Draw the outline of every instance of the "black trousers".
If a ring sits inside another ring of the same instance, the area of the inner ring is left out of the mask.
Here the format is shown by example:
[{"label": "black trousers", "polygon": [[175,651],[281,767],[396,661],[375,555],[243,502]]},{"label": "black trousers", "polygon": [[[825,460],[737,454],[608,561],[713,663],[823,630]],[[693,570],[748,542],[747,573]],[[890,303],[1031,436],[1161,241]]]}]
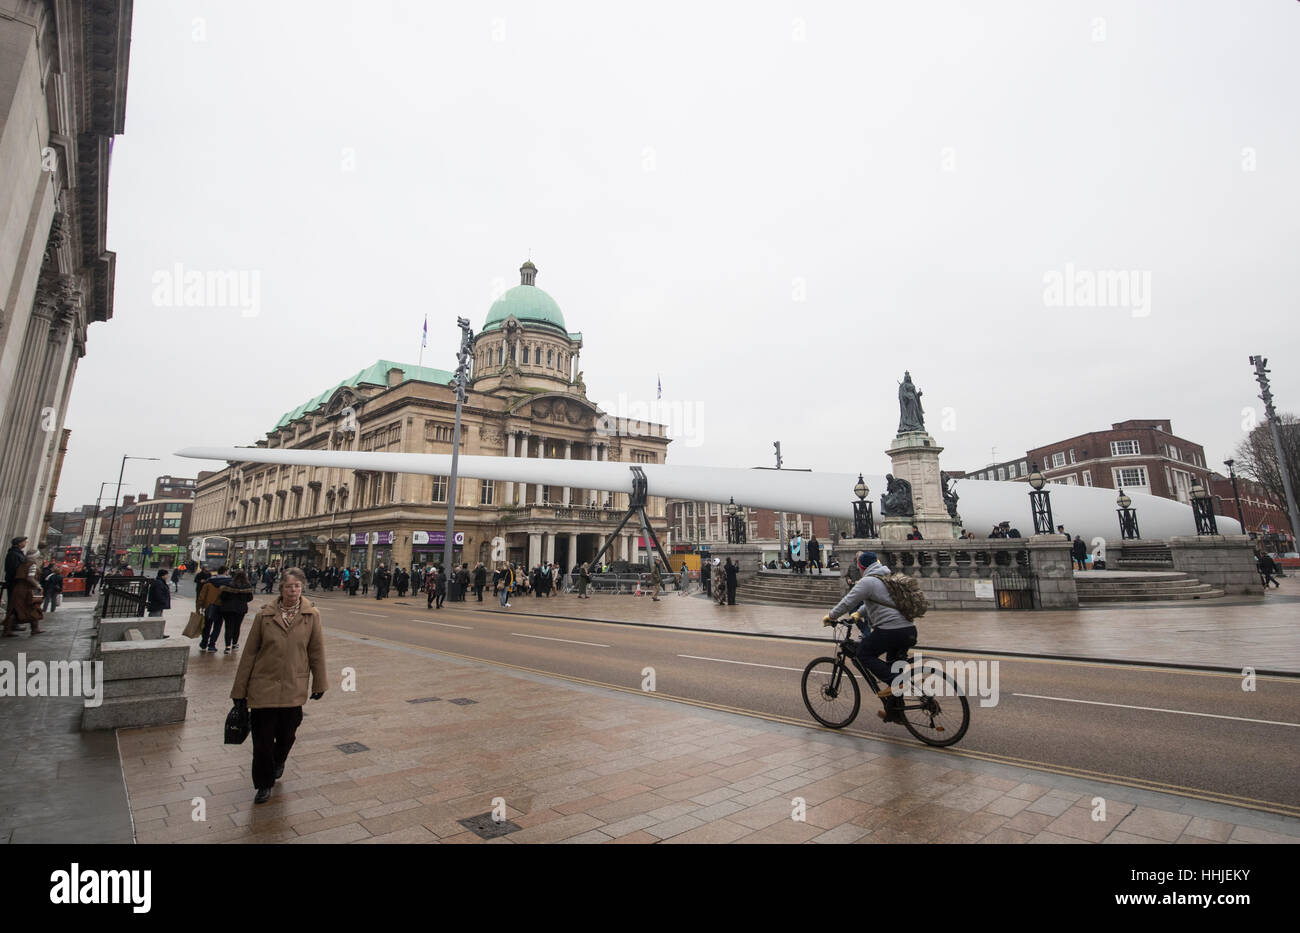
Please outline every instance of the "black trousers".
[{"label": "black trousers", "polygon": [[726,589],[727,605],[735,605],[735,595],[736,597],[737,583],[726,583]]},{"label": "black trousers", "polygon": [[297,729],[303,719],[303,709],[298,707],[251,709],[250,714],[251,735],[253,743],[253,758],[252,775],[255,789],[270,789],[275,783],[275,771],[283,766],[295,741]]},{"label": "black trousers", "polygon": [[221,616],[224,623],[225,631],[225,643],[228,648],[230,645],[238,643],[242,622],[246,613],[228,613],[222,612]]}]

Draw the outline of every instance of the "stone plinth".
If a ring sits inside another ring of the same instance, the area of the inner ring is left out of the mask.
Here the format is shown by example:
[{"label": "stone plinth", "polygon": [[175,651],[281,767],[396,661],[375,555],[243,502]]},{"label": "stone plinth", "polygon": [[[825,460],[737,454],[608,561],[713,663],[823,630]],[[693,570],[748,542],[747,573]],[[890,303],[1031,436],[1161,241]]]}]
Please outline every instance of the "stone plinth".
[{"label": "stone plinth", "polygon": [[[882,514],[879,521],[881,539],[888,541],[905,540],[915,523],[925,540],[949,541],[957,538],[958,526],[949,515],[944,501],[939,456],[943,450],[927,432],[908,432],[896,436],[892,446],[885,452],[891,457],[893,477],[910,482],[912,492],[913,516],[887,516]],[[882,497],[887,490],[880,490]]]},{"label": "stone plinth", "polygon": [[1201,582],[1230,594],[1260,594],[1261,589],[1251,541],[1246,535],[1207,535],[1169,538],[1168,544],[1173,561],[1173,569],[1189,574]]},{"label": "stone plinth", "polygon": [[733,564],[738,564],[737,581],[738,588],[757,577],[761,564],[762,545],[746,543],[744,544],[714,544],[710,546],[710,558],[717,558],[722,562],[714,570],[725,570],[725,562],[729,557]]}]

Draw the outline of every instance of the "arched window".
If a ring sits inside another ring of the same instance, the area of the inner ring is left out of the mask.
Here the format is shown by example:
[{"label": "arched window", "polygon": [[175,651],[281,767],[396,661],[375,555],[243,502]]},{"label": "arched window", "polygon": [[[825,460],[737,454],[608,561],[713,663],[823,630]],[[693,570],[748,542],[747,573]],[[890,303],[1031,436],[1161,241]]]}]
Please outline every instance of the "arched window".
[{"label": "arched window", "polygon": [[525,346],[523,352],[523,358],[522,362],[527,365],[530,361],[530,347]]},{"label": "arched window", "polygon": [[548,348],[547,355],[547,366],[549,367],[553,366],[553,351]]},{"label": "arched window", "polygon": [[497,347],[496,359],[497,365],[503,364],[504,344]]}]

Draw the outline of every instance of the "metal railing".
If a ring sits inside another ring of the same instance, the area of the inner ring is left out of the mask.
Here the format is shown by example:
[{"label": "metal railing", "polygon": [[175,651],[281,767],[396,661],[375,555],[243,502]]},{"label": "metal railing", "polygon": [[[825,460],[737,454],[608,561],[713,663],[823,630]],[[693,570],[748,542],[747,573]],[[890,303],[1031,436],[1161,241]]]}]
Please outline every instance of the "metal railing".
[{"label": "metal railing", "polygon": [[102,581],[100,598],[96,608],[96,615],[100,618],[133,618],[144,617],[147,613],[147,598],[152,579],[140,576],[108,576]]}]

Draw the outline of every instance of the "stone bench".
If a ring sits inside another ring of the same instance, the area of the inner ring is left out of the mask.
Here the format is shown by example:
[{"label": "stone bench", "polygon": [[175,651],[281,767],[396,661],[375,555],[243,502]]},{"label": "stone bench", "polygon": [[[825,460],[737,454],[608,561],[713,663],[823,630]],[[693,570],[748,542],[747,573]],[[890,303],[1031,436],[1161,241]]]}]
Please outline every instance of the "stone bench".
[{"label": "stone bench", "polygon": [[162,617],[145,618],[100,620],[92,659],[102,666],[103,703],[96,707],[86,707],[83,712],[82,729],[90,730],[149,726],[182,721],[186,718],[187,706],[184,684],[191,644],[190,639],[165,637]]}]

